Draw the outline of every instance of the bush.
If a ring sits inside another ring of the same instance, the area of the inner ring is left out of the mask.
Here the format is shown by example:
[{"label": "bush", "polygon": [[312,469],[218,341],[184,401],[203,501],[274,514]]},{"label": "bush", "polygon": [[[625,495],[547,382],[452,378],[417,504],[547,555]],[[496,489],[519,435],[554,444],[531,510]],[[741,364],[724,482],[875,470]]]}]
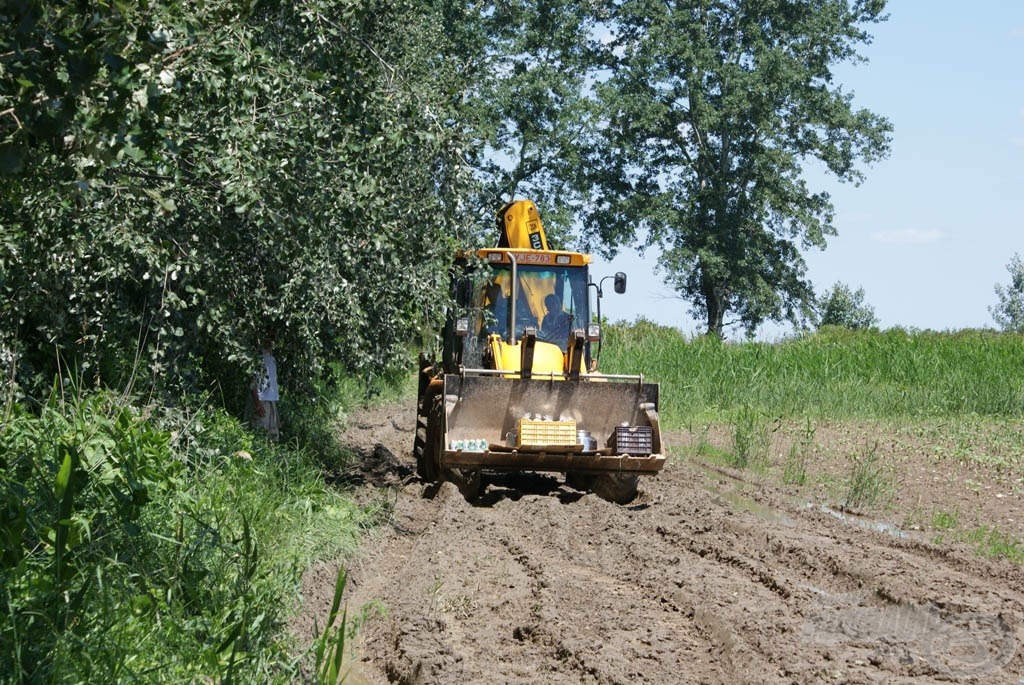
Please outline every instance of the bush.
[{"label": "bush", "polygon": [[18,404],[8,404],[0,431],[0,538],[4,545],[0,573],[0,680],[7,682],[105,682],[288,681],[298,673],[298,659],[283,627],[303,569],[315,558],[333,556],[353,547],[361,528],[376,512],[362,509],[325,488],[313,457],[255,439],[223,411],[206,408],[154,417],[110,392],[64,401],[56,395],[34,414]]},{"label": "bush", "polygon": [[[140,525],[144,509],[152,500],[165,498],[180,485],[180,464],[171,458],[169,435],[154,428],[129,407],[118,404],[112,395],[98,395],[65,404],[55,397],[34,416],[18,405],[10,405],[0,435],[0,480],[3,502],[0,536],[3,540],[3,566],[0,576],[4,590],[0,610],[0,653],[4,671],[18,680],[48,679],[60,673],[74,672],[86,679],[93,673],[119,673],[120,654],[83,649],[84,645],[106,643],[110,633],[131,629],[126,623],[147,614],[155,600],[140,577],[138,564],[150,542]],[[123,616],[117,608],[121,603],[132,610]]]},{"label": "bush", "polygon": [[1019,254],[1014,254],[1006,269],[1010,273],[1011,281],[1009,285],[996,284],[995,291],[998,301],[997,305],[988,309],[1001,330],[1018,333],[1024,332],[1024,265]]},{"label": "bush", "polygon": [[873,308],[865,302],[865,294],[862,287],[853,292],[845,283],[837,282],[831,290],[825,292],[820,304],[820,316],[819,327],[834,326],[853,330],[866,329],[877,325],[878,321]]}]

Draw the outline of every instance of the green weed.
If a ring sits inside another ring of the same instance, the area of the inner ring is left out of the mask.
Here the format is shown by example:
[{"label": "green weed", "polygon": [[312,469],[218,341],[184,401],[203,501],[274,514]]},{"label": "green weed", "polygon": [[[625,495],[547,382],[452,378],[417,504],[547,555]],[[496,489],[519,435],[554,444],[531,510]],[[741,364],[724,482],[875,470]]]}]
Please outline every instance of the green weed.
[{"label": "green weed", "polygon": [[1002,557],[1019,564],[1024,563],[1024,545],[1019,541],[993,527],[982,526],[971,531],[963,536],[964,540],[974,545],[979,553],[983,556],[994,558]]},{"label": "green weed", "polygon": [[732,465],[735,460],[734,452],[716,446],[709,441],[705,439],[698,442],[695,446],[694,454],[709,461],[725,465]]},{"label": "green weed", "polygon": [[934,514],[932,518],[932,527],[940,531],[948,531],[957,527],[959,523],[959,514],[955,511],[939,511]]},{"label": "green weed", "polygon": [[438,605],[442,596],[441,591],[445,583],[444,580],[440,574],[435,574],[433,582],[428,592],[430,600],[430,611],[433,613],[438,610]]},{"label": "green weed", "polygon": [[706,456],[714,449],[709,438],[710,425],[706,424],[702,424],[696,431],[692,425],[688,427],[691,435],[696,432],[696,436],[692,443],[692,449],[694,455],[702,457]]},{"label": "green weed", "polygon": [[792,485],[804,485],[807,480],[807,463],[814,446],[816,428],[812,421],[808,419],[798,439],[790,446],[785,459],[783,469],[783,482]]},{"label": "green weed", "polygon": [[876,441],[851,459],[851,468],[847,483],[847,488],[843,505],[843,509],[857,509],[867,506],[872,506],[892,496],[895,488],[895,472],[891,467],[883,462],[878,453],[878,442]]},{"label": "green weed", "polygon": [[34,412],[15,402],[6,407],[0,433],[0,538],[3,542],[0,589],[0,670],[8,682],[111,682],[125,680],[153,682],[264,682],[292,680],[299,666],[283,627],[303,569],[317,556],[335,556],[354,547],[361,528],[377,514],[360,508],[324,487],[316,462],[305,453],[255,440],[225,413],[207,407],[165,413],[111,393],[62,398],[58,393]]},{"label": "green weed", "polygon": [[730,465],[739,468],[745,468],[752,465],[759,466],[767,463],[770,440],[769,426],[760,412],[748,406],[743,406],[732,421],[733,441],[733,451],[730,456]]},{"label": "green weed", "polygon": [[347,580],[347,575],[343,567],[338,573],[330,610],[324,632],[316,639],[315,660],[315,671],[317,675],[317,681],[323,685],[332,685],[343,682],[346,676],[342,669],[347,635],[347,606],[343,608],[339,619],[338,613]]}]

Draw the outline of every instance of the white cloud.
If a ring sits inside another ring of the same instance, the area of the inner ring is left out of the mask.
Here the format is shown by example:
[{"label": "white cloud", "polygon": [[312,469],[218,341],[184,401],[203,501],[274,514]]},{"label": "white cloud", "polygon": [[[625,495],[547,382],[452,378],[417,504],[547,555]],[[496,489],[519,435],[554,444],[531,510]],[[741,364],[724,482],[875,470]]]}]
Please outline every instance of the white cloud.
[{"label": "white cloud", "polygon": [[941,231],[936,229],[925,229],[908,228],[904,229],[887,231],[879,231],[871,234],[871,238],[877,242],[889,244],[900,244],[917,245],[933,243],[938,241],[943,235]]}]

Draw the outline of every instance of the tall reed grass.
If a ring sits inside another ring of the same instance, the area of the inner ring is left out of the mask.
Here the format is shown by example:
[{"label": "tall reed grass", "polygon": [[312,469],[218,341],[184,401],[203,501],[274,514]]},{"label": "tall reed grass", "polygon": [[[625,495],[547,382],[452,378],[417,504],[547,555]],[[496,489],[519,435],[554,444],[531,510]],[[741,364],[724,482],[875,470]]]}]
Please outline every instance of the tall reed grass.
[{"label": "tall reed grass", "polygon": [[882,331],[851,331],[832,329],[780,342],[724,343],[705,338],[687,338],[678,330],[642,320],[629,324],[606,326],[601,369],[610,373],[641,373],[661,386],[661,416],[666,426],[678,428],[693,420],[719,420],[753,408],[767,415],[827,419],[937,418],[970,415],[1006,418],[1024,416],[1024,336],[981,330],[950,332],[891,330]]}]

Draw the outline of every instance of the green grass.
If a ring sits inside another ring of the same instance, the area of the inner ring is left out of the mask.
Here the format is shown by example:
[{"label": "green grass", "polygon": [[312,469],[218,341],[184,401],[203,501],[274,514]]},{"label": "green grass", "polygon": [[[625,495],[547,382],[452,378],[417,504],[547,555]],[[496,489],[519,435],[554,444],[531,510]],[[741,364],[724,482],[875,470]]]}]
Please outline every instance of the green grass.
[{"label": "green grass", "polygon": [[959,514],[955,511],[939,511],[934,514],[932,518],[932,525],[936,530],[943,531],[947,531],[955,529],[959,523]]},{"label": "green grass", "polygon": [[730,456],[729,465],[738,468],[765,466],[769,458],[770,436],[769,427],[764,416],[756,410],[748,406],[743,406],[736,413],[732,420],[733,449]]},{"label": "green grass", "polygon": [[727,421],[745,406],[769,416],[839,420],[855,419],[952,418],[972,415],[992,418],[1021,417],[1024,407],[1024,336],[990,331],[932,332],[831,330],[775,343],[721,343],[704,337],[689,339],[677,330],[641,320],[633,324],[606,326],[602,352],[602,370],[611,373],[639,373],[661,385],[661,417],[666,428],[683,428],[691,419]]},{"label": "green grass", "polygon": [[[0,569],[0,681],[5,682],[289,682],[298,677],[308,656],[296,648],[285,629],[303,571],[317,558],[335,558],[356,548],[361,531],[387,513],[383,508],[361,507],[324,484],[316,457],[292,445],[273,445],[251,435],[224,412],[208,407],[192,411],[141,406],[110,392],[66,399],[58,395],[35,411],[9,403],[0,426],[0,538],[4,545]],[[337,680],[336,665],[322,672]]]},{"label": "green grass", "polygon": [[1019,541],[993,527],[987,527],[983,526],[968,532],[962,536],[963,540],[975,546],[980,555],[995,558],[1002,557],[1019,564],[1024,562],[1024,545]]},{"label": "green grass", "polygon": [[[347,606],[342,607],[342,598],[347,581],[347,573],[341,568],[336,579],[335,589],[332,599],[332,603],[325,628],[317,638],[315,650],[315,671],[319,683],[332,685],[344,681],[346,674],[343,664],[345,656],[346,641],[348,637],[348,613]],[[339,608],[342,612],[339,618]]]},{"label": "green grass", "polygon": [[[696,436],[692,444],[675,456],[682,456],[688,453],[692,453],[699,457],[706,458],[711,461],[725,465],[731,465],[736,459],[734,452],[718,447],[709,439],[707,426],[702,426],[698,431],[691,428],[690,432]],[[674,446],[669,445],[670,449]]]},{"label": "green grass", "polygon": [[785,457],[783,468],[782,481],[788,485],[806,485],[808,474],[808,462],[814,449],[814,441],[816,433],[816,428],[813,422],[808,419],[802,431],[790,447]]},{"label": "green grass", "polygon": [[1018,564],[1024,564],[1024,543],[994,526],[977,526],[973,528],[960,528],[960,514],[956,511],[943,511],[935,512],[931,519],[932,527],[938,532],[934,538],[934,543],[940,545],[948,541],[966,543],[974,547],[978,555],[990,558],[1003,558]]}]

